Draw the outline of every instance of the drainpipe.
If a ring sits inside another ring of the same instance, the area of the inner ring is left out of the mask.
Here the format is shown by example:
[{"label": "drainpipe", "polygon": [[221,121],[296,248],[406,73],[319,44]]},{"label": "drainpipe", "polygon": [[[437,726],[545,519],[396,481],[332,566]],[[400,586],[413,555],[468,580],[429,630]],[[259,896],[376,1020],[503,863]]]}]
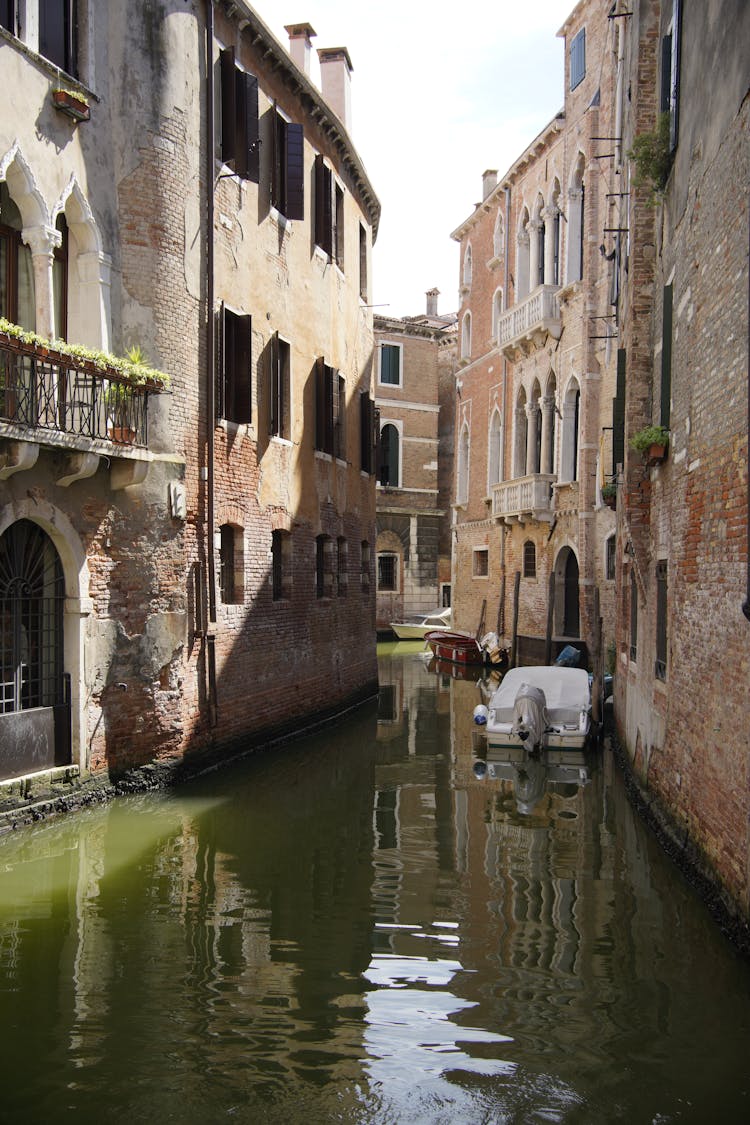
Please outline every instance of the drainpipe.
[{"label": "drainpipe", "polygon": [[[748,334],[748,423],[746,432],[748,436],[747,465],[747,488],[748,494],[746,514],[747,548],[747,574],[746,597],[741,610],[750,622],[750,334]],[[750,324],[750,282],[748,288],[748,315]]]},{"label": "drainpipe", "polygon": [[213,0],[207,0],[206,49],[207,73],[207,153],[206,176],[207,202],[207,308],[206,341],[207,461],[207,547],[206,551],[207,565],[209,622],[216,623],[216,581],[214,559],[214,456],[215,400],[214,267],[214,154],[215,144],[214,125],[215,101],[213,55],[214,25],[214,11]]}]

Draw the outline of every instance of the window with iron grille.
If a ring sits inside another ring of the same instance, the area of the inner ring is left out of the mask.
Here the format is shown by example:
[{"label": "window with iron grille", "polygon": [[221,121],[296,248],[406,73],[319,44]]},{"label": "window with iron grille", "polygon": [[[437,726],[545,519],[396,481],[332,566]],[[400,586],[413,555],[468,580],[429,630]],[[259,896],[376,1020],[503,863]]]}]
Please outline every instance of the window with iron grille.
[{"label": "window with iron grille", "polygon": [[369,541],[363,540],[360,546],[360,575],[361,591],[366,594],[369,594],[370,588],[370,567],[371,551]]},{"label": "window with iron grille", "polygon": [[487,577],[489,573],[489,567],[488,548],[474,550],[473,555],[473,577]]},{"label": "window with iron grille", "polygon": [[42,529],[31,521],[20,520],[10,526],[0,538],[0,712],[7,713],[62,703],[64,699],[63,668],[63,637],[64,581],[61,562],[53,543]]},{"label": "window with iron grille", "polygon": [[394,592],[398,590],[398,570],[397,565],[398,559],[397,555],[390,553],[382,553],[378,555],[378,590]]},{"label": "window with iron grille", "polygon": [[523,553],[523,576],[527,578],[536,578],[536,547],[534,541],[528,540],[524,542]]},{"label": "window with iron grille", "polygon": [[241,556],[239,540],[241,531],[228,523],[220,527],[220,569],[219,573],[221,601],[225,604],[235,604],[240,601],[241,579],[238,583],[238,561]]},{"label": "window with iron grille", "polygon": [[338,596],[343,597],[347,596],[348,586],[348,547],[347,540],[343,537],[339,537],[337,541],[337,590]]},{"label": "window with iron grille", "polygon": [[655,677],[664,682],[667,677],[667,650],[668,646],[667,609],[667,563],[664,559],[656,564],[656,646]]}]

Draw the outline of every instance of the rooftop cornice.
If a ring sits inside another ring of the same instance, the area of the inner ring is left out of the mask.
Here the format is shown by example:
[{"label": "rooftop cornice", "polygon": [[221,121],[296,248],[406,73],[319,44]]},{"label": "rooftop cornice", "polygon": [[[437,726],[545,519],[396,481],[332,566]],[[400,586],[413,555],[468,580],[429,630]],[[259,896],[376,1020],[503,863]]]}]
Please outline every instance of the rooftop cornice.
[{"label": "rooftop cornice", "polygon": [[358,188],[372,227],[372,240],[376,240],[381,210],[380,203],[361,160],[344,125],[309,78],[301,71],[289,54],[253,8],[243,0],[219,0],[228,17],[237,23],[241,35],[247,37],[255,50],[260,52],[264,60],[272,70],[279,71],[291,94],[298,97],[306,110],[338,150],[342,162],[347,168]]}]

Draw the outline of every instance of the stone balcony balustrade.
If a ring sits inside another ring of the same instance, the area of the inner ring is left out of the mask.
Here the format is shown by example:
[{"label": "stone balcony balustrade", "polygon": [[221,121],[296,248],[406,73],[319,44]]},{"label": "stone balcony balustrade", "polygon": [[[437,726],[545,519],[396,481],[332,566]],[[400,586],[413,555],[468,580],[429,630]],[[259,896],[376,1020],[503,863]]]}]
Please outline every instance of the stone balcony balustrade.
[{"label": "stone balcony balustrade", "polygon": [[492,517],[507,523],[525,523],[533,520],[550,523],[554,517],[553,500],[553,487],[557,479],[556,475],[536,473],[495,484],[492,489],[491,506]]},{"label": "stone balcony balustrade", "polygon": [[541,285],[525,298],[502,314],[498,324],[499,346],[509,360],[517,359],[519,355],[527,354],[535,348],[543,346],[550,335],[558,340],[561,333],[561,319],[559,297],[560,286],[554,285]]}]

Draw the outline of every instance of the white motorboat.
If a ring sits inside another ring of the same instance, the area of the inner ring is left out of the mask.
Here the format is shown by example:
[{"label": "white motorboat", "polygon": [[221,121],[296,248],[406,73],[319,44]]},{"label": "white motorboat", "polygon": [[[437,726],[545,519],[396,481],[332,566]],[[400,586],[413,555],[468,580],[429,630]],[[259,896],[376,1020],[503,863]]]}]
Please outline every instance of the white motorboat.
[{"label": "white motorboat", "polygon": [[421,614],[415,615],[403,622],[391,622],[390,627],[399,640],[417,640],[424,639],[427,633],[438,630],[450,629],[451,617],[451,609],[449,607],[442,610],[434,610],[427,614]]},{"label": "white motorboat", "polygon": [[548,666],[513,668],[507,672],[485,708],[476,708],[475,721],[485,726],[488,747],[524,747],[529,753],[552,748],[582,749],[588,742],[591,732],[591,690],[588,672],[584,669],[554,665]]}]

